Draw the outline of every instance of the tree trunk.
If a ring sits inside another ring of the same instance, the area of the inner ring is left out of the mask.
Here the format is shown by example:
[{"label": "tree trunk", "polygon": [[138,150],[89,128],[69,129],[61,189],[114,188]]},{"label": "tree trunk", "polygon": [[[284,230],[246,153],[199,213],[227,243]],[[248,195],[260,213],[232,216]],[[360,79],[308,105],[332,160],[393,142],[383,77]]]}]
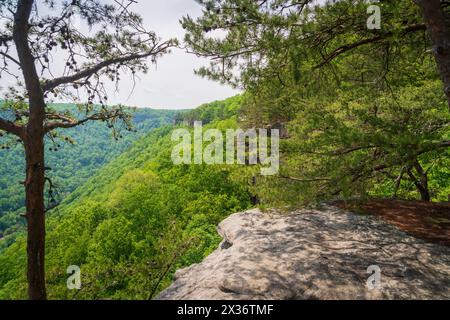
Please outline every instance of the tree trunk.
[{"label": "tree trunk", "polygon": [[415,160],[415,161],[413,165],[419,176],[419,178],[416,177],[413,173],[411,169],[413,169],[411,167],[407,169],[407,172],[412,181],[415,185],[421,197],[421,200],[424,201],[430,202],[431,200],[431,196],[429,192],[428,181],[427,173],[424,171],[418,160]]},{"label": "tree trunk", "polygon": [[419,185],[420,187],[418,188],[421,195],[421,199],[424,201],[431,201],[431,197],[429,191],[428,182],[428,178],[427,173],[420,164],[418,160],[416,159],[414,166],[419,176]]},{"label": "tree trunk", "polygon": [[449,19],[444,12],[440,0],[414,0],[420,9],[433,45],[433,52],[444,85],[444,89],[450,109],[450,27],[448,19]]},{"label": "tree trunk", "polygon": [[419,188],[419,191],[421,196],[421,200],[424,201],[430,202],[431,201],[431,197],[429,193],[428,189],[424,188]]},{"label": "tree trunk", "polygon": [[26,161],[26,180],[25,184],[26,194],[26,216],[28,225],[27,252],[28,264],[27,268],[28,288],[29,299],[34,300],[46,300],[45,275],[45,217],[44,194],[45,177],[44,154],[44,146],[43,135],[39,132],[30,132],[25,143]]},{"label": "tree trunk", "polygon": [[44,195],[45,174],[44,157],[44,134],[45,104],[44,97],[35,64],[35,59],[28,43],[29,20],[35,0],[19,0],[14,18],[13,36],[29,99],[29,116],[24,139],[26,162],[26,179],[25,183],[26,195],[26,213],[28,233],[27,244],[27,254],[28,262],[27,273],[29,298],[33,300],[41,300],[46,299],[45,280],[45,218]]}]

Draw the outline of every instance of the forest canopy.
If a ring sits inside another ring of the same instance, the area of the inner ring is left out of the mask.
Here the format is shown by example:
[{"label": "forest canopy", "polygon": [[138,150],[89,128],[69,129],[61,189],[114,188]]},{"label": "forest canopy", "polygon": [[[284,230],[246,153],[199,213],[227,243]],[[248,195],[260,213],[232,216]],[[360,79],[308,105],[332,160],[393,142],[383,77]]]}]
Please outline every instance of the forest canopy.
[{"label": "forest canopy", "polygon": [[[45,193],[47,203],[53,199],[55,205],[59,203],[101,168],[127,149],[133,142],[153,129],[170,123],[172,119],[180,111],[164,111],[142,108],[134,110],[130,108],[132,115],[133,131],[123,131],[121,139],[115,140],[108,126],[103,123],[88,123],[78,129],[71,129],[64,132],[62,141],[49,142],[46,150],[48,174],[54,188],[50,197],[48,185]],[[21,145],[12,145],[8,148],[0,149],[0,156],[2,163],[0,170],[0,238],[12,233],[25,224],[25,220],[19,215],[25,212],[23,187],[20,183],[25,177],[23,170],[24,162],[21,158],[23,151]],[[52,104],[53,109],[76,111],[76,105]],[[8,238],[8,243],[13,240]]]}]

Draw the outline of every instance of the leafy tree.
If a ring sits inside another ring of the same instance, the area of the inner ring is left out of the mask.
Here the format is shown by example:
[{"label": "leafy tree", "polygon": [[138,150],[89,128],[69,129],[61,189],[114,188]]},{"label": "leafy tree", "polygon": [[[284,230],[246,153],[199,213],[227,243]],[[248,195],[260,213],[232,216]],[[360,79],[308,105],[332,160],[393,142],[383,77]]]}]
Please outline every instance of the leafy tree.
[{"label": "leafy tree", "polygon": [[430,174],[441,160],[448,156],[446,149],[450,147],[449,134],[450,115],[447,111],[445,100],[441,94],[436,94],[439,90],[440,82],[423,82],[421,87],[410,86],[404,87],[395,92],[396,100],[392,99],[387,93],[372,99],[349,97],[348,93],[336,96],[333,102],[323,104],[312,101],[300,112],[298,118],[291,123],[291,131],[293,138],[286,142],[285,147],[291,155],[284,169],[285,177],[295,181],[297,176],[302,176],[301,182],[309,182],[322,198],[343,194],[348,197],[363,196],[367,190],[371,190],[373,185],[389,186],[387,194],[397,197],[401,191],[401,183],[404,182],[403,189],[408,190],[410,185],[414,186],[423,201],[430,201],[445,184],[429,188]]},{"label": "leafy tree", "polygon": [[[130,117],[121,106],[110,108],[106,106],[107,94],[104,81],[108,79],[118,84],[122,72],[129,73],[133,76],[138,72],[147,72],[146,57],[153,62],[175,44],[172,40],[161,42],[154,33],[145,30],[140,16],[130,11],[132,0],[107,4],[94,0],[77,0],[60,3],[48,0],[38,3],[32,0],[1,0],[0,5],[0,18],[5,21],[0,30],[0,54],[2,58],[0,70],[2,76],[11,75],[17,80],[16,86],[10,90],[6,98],[4,109],[10,111],[10,117],[0,119],[0,131],[7,133],[7,149],[13,140],[8,138],[14,136],[15,141],[19,140],[24,145],[26,164],[26,177],[24,183],[26,194],[26,216],[28,228],[28,238],[27,242],[29,295],[29,299],[46,299],[44,270],[45,232],[45,221],[44,186],[46,182],[44,147],[44,137],[54,140],[59,138],[56,129],[70,128],[78,126],[90,121],[104,121],[114,130],[116,137],[121,136],[116,129],[122,126],[130,131]],[[53,110],[48,104],[50,96],[78,101],[77,94],[86,95],[88,103],[80,106],[82,118],[68,112]],[[54,67],[51,56],[57,51],[65,66],[61,76],[53,77]],[[77,29],[74,22],[75,17],[87,26],[86,30]],[[101,106],[95,107],[94,102]]]},{"label": "leafy tree", "polygon": [[[315,5],[310,1],[274,1],[226,0],[222,1],[200,1],[205,7],[202,16],[196,19],[186,17],[181,21],[187,32],[184,40],[194,53],[211,59],[211,66],[196,71],[201,75],[246,89],[242,120],[249,127],[277,127],[283,129],[282,136],[287,139],[282,148],[283,153],[281,178],[285,180],[281,183],[273,181],[276,188],[281,188],[281,198],[292,196],[295,203],[301,194],[307,199],[373,194],[378,185],[392,185],[383,195],[409,195],[406,191],[413,185],[423,200],[434,199],[446,185],[430,183],[429,177],[437,178],[433,172],[447,155],[450,144],[448,133],[450,118],[445,96],[440,94],[438,79],[445,80],[448,63],[442,63],[447,52],[442,42],[449,29],[442,30],[439,19],[434,22],[422,16],[429,14],[448,16],[449,8],[446,1],[417,1],[418,7],[411,0],[379,2],[382,20],[381,29],[368,29],[367,25],[369,1],[341,0]],[[290,184],[286,185],[286,180],[301,185],[301,192]],[[268,191],[264,198],[273,200],[273,192]],[[437,29],[440,41],[432,36]],[[266,189],[261,185],[260,193]]]},{"label": "leafy tree", "polygon": [[[382,25],[381,29],[370,29],[366,27],[368,18],[367,7],[372,3],[367,0],[350,0],[328,1],[323,5],[317,5],[311,0],[298,1],[290,0],[199,0],[205,9],[201,17],[194,19],[188,16],[182,19],[182,25],[187,31],[185,41],[197,55],[212,58],[211,68],[201,68],[198,73],[216,80],[238,85],[244,82],[247,86],[263,76],[272,76],[279,77],[280,73],[277,68],[291,61],[295,64],[296,58],[311,59],[312,67],[317,68],[328,64],[339,56],[344,55],[366,45],[384,46],[388,43],[394,43],[398,38],[428,30],[433,47],[433,52],[444,86],[446,96],[450,107],[450,51],[448,43],[450,42],[450,6],[446,0],[423,0],[381,1]],[[314,57],[305,57],[303,52],[297,52],[290,50],[300,46],[314,49]],[[215,31],[222,31],[226,35],[217,37]],[[296,77],[301,75],[297,69]],[[278,59],[282,53],[283,60]]]}]

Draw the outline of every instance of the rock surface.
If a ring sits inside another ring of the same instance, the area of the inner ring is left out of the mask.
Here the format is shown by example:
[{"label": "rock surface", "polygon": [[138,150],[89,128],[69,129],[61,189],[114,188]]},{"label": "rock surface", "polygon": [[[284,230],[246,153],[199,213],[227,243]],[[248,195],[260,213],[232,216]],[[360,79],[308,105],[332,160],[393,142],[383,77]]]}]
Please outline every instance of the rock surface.
[{"label": "rock surface", "polygon": [[[328,206],[316,210],[300,210],[288,214],[264,213],[256,209],[231,215],[219,225],[218,230],[223,238],[222,245],[200,263],[176,272],[174,283],[159,295],[159,299],[377,299],[450,299],[450,248],[421,241],[374,217],[358,215]],[[368,267],[376,265],[380,268],[380,287],[369,289],[368,284],[369,277],[375,278],[374,273],[368,273]]]}]

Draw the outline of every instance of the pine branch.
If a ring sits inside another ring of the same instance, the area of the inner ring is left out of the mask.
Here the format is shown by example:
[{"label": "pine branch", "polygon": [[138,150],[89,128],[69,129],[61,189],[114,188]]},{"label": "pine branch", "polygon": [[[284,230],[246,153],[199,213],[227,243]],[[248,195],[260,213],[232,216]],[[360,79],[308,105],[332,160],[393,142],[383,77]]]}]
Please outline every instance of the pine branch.
[{"label": "pine branch", "polygon": [[48,118],[58,119],[63,122],[56,122],[47,123],[44,127],[44,132],[47,133],[53,130],[60,128],[72,128],[83,124],[89,121],[93,121],[100,120],[104,121],[118,117],[122,115],[122,110],[115,110],[111,111],[108,111],[96,113],[89,116],[83,119],[79,120],[67,117],[60,115],[53,114]]},{"label": "pine branch", "polygon": [[23,135],[23,127],[12,122],[4,119],[2,118],[0,118],[0,130],[2,130],[20,137],[24,136]]},{"label": "pine branch", "polygon": [[59,86],[64,84],[73,83],[79,80],[89,77],[103,69],[109,66],[132,61],[146,58],[150,56],[155,56],[161,53],[164,53],[168,48],[172,47],[172,41],[167,41],[160,45],[153,48],[148,52],[140,54],[132,54],[103,61],[93,66],[69,76],[62,77],[51,80],[46,82],[42,88],[44,92],[49,91]]},{"label": "pine branch", "polygon": [[[333,52],[326,56],[322,62],[314,67],[315,70],[322,67],[334,60],[335,58],[344,53],[364,45],[378,42],[384,40],[393,36],[395,34],[392,32],[388,32],[371,38],[361,40],[353,43],[344,45],[334,50]],[[427,30],[425,24],[416,24],[414,25],[408,26],[403,29],[401,33],[404,35],[411,32],[423,31]]]}]

